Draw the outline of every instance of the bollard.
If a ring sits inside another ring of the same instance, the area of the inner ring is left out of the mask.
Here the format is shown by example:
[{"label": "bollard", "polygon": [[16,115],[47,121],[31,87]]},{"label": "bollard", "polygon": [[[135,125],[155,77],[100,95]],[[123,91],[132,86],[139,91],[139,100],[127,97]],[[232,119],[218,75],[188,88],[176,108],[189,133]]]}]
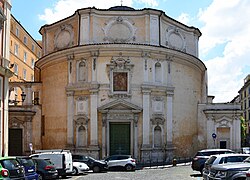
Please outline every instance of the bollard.
[{"label": "bollard", "polygon": [[172,160],[172,165],[175,166],[177,165],[177,160],[175,159]]}]

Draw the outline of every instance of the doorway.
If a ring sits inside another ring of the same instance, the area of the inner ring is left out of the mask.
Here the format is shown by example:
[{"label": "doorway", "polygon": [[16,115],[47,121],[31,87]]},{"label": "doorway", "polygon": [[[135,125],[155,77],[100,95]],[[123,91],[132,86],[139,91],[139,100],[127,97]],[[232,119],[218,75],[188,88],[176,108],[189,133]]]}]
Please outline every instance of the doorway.
[{"label": "doorway", "polygon": [[110,155],[121,154],[131,154],[130,149],[131,143],[130,127],[130,123],[110,123],[110,144]]},{"label": "doorway", "polygon": [[23,139],[22,134],[22,129],[9,129],[9,150],[8,155],[11,156],[21,156],[23,151],[22,144],[23,144],[22,139]]},{"label": "doorway", "polygon": [[220,141],[220,149],[226,149],[227,147],[227,141]]}]

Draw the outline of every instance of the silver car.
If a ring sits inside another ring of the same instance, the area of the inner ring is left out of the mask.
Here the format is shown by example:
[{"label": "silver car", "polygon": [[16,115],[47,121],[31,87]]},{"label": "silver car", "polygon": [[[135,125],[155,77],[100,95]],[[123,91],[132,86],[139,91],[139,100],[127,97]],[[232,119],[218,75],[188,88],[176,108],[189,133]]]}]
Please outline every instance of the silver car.
[{"label": "silver car", "polygon": [[85,173],[85,172],[89,171],[89,168],[85,163],[81,162],[73,162],[73,172],[70,174],[75,175],[77,175],[81,173]]},{"label": "silver car", "polygon": [[202,176],[203,174],[203,179],[208,179],[208,175],[212,165],[221,164],[230,163],[239,162],[243,162],[246,158],[250,157],[250,154],[238,154],[234,153],[236,154],[222,154],[209,156],[211,157],[206,161],[204,166]]},{"label": "silver car", "polygon": [[136,162],[135,159],[133,159],[131,155],[112,155],[105,159],[105,161],[106,161],[108,165],[108,169],[110,170],[119,169],[125,169],[126,171],[130,171],[135,170],[136,166]]},{"label": "silver car", "polygon": [[209,180],[233,180],[246,179],[246,175],[248,171],[250,168],[250,159],[249,157],[241,163],[232,163],[213,165],[211,168],[208,176]]}]

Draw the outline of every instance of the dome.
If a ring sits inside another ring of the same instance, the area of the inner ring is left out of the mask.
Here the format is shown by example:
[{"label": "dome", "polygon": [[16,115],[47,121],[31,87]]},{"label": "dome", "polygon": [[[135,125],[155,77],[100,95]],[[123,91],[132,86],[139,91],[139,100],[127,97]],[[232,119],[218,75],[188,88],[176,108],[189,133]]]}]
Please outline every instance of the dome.
[{"label": "dome", "polygon": [[108,9],[109,10],[122,11],[131,11],[136,10],[134,8],[126,6],[115,6]]}]

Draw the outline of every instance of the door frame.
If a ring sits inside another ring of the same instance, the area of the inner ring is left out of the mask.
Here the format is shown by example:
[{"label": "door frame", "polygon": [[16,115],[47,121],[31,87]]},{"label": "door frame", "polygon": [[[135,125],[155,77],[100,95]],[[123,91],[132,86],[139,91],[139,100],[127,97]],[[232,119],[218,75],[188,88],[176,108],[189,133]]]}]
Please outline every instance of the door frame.
[{"label": "door frame", "polygon": [[[22,128],[8,128],[9,132],[11,131],[9,130],[20,130],[21,132],[21,155],[23,155],[24,149],[24,129]],[[12,143],[14,143],[10,141],[10,133],[8,133],[8,155],[9,155],[10,149],[10,145],[9,144]]]},{"label": "door frame", "polygon": [[130,155],[133,155],[134,151],[133,153],[134,145],[134,138],[133,140],[134,134],[134,122],[131,120],[108,120],[107,123],[107,156],[111,155],[110,154],[110,123],[129,123],[130,125]]}]

